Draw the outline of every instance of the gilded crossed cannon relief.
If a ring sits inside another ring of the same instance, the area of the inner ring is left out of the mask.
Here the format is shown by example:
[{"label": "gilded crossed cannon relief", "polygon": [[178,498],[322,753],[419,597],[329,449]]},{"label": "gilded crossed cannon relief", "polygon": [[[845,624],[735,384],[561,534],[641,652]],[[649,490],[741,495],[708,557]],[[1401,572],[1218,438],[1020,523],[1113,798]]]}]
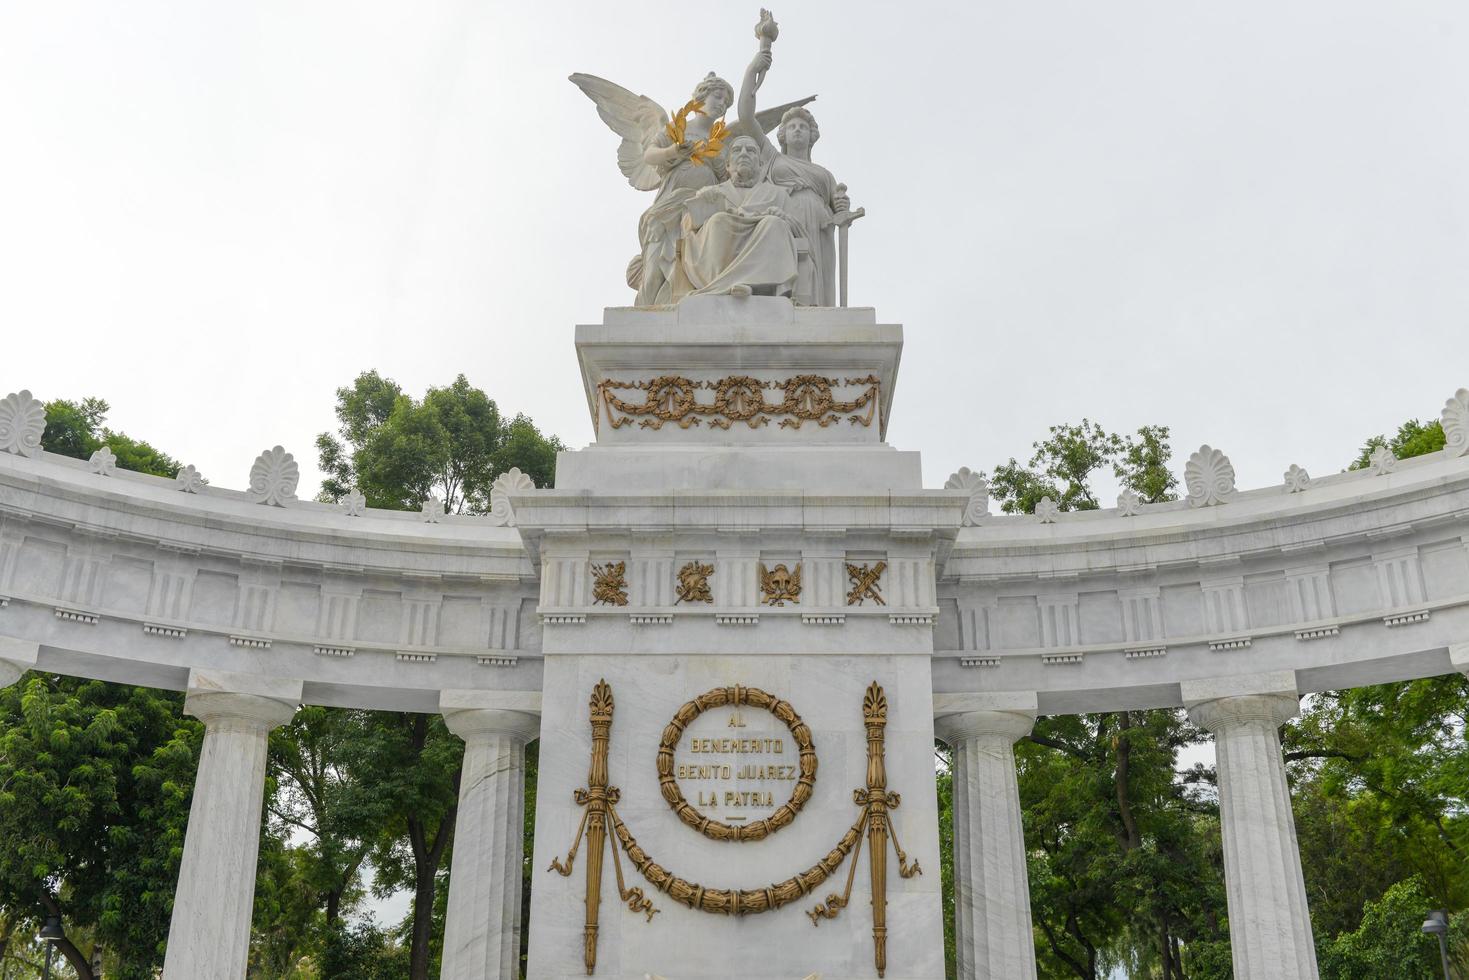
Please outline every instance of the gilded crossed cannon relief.
[{"label": "gilded crossed cannon relief", "polygon": [[[780,380],[765,380],[743,375],[729,376],[717,381],[695,380],[671,374],[644,381],[603,380],[597,387],[601,409],[614,430],[637,422],[639,427],[657,431],[670,422],[684,429],[707,423],[710,428],[726,431],[739,422],[754,430],[777,419],[779,428],[799,430],[808,421],[825,429],[844,418],[854,426],[870,427],[880,409],[880,379],[874,375],[843,379],[807,374]],[[863,389],[853,400],[836,399],[834,389],[843,386]],[[618,392],[642,392],[642,401],[624,399]],[[779,400],[767,400],[766,392],[779,392]],[[702,392],[710,393],[709,400],[699,399]]]},{"label": "gilded crossed cannon relief", "polygon": [[[844,891],[831,894],[807,913],[814,926],[837,917],[849,903],[863,840],[868,842],[875,968],[879,979],[885,975],[887,956],[887,845],[891,838],[901,878],[922,874],[918,861],[909,862],[887,815],[901,804],[900,795],[887,790],[884,747],[888,705],[883,688],[874,680],[865,691],[862,710],[868,748],[866,786],[853,791],[854,802],[860,809],[856,820],[827,853],[809,867],[780,882],[758,889],[715,888],[683,879],[652,859],[616,812],[621,790],[609,784],[608,759],[614,703],[610,686],[603,679],[594,687],[590,702],[592,749],[587,788],[575,790],[574,799],[584,812],[566,860],[553,859],[549,870],[570,877],[583,837],[587,842],[583,955],[587,975],[595,973],[604,849],[609,828],[615,840],[611,847],[619,898],[649,923],[659,911],[639,887],[626,887],[618,847],[652,887],[688,908],[715,914],[742,916],[774,911],[810,895],[852,855]],[[816,775],[816,756],[811,734],[789,703],[758,689],[736,686],[712,689],[682,706],[666,728],[657,753],[657,769],[664,798],[683,822],[713,840],[743,842],[760,841],[792,822],[810,795]],[[677,783],[672,750],[690,722],[712,707],[762,707],[786,724],[799,749],[800,778],[790,800],[765,821],[741,827],[708,819],[688,805]]]}]

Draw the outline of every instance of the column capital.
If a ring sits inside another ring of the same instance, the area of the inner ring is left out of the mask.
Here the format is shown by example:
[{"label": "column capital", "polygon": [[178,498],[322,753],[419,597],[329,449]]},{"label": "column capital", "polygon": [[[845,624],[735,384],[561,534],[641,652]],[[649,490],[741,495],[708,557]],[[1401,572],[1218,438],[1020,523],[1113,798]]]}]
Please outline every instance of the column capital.
[{"label": "column capital", "polygon": [[1273,694],[1239,695],[1192,704],[1187,708],[1190,721],[1218,736],[1242,724],[1252,722],[1264,722],[1274,730],[1299,714],[1299,697],[1294,694],[1277,693]]},{"label": "column capital", "polygon": [[987,737],[1003,738],[1012,744],[1032,731],[1038,712],[1036,692],[985,692],[987,693],[939,694],[934,695],[935,731],[940,739],[952,746],[965,739]]},{"label": "column capital", "polygon": [[38,657],[39,643],[6,637],[0,637],[0,688],[7,687],[19,680],[22,675],[35,667]]},{"label": "column capital", "polygon": [[1002,738],[1012,744],[1031,732],[1037,717],[1032,713],[1007,711],[974,711],[940,717],[935,722],[935,734],[948,745],[956,746],[958,742],[973,738]]},{"label": "column capital", "polygon": [[1217,735],[1244,723],[1263,722],[1276,729],[1299,713],[1299,698],[1294,674],[1291,670],[1265,673],[1186,681],[1180,683],[1181,698],[1192,722]]},{"label": "column capital", "polygon": [[445,690],[440,692],[440,710],[450,731],[467,741],[474,736],[502,735],[524,743],[538,738],[540,728],[541,692],[510,691]]},{"label": "column capital", "polygon": [[184,708],[185,713],[198,718],[208,726],[234,722],[267,730],[286,724],[294,715],[301,701],[303,686],[301,681],[221,671],[203,671],[196,669],[190,672]]},{"label": "column capital", "polygon": [[1451,663],[1456,670],[1469,676],[1469,643],[1450,645],[1449,652]]},{"label": "column capital", "polygon": [[933,697],[934,733],[950,745],[956,745],[965,739],[1002,738],[1012,743],[1026,737],[1036,725],[1036,717],[1039,712],[1035,691],[1005,691],[977,693],[937,693]]}]

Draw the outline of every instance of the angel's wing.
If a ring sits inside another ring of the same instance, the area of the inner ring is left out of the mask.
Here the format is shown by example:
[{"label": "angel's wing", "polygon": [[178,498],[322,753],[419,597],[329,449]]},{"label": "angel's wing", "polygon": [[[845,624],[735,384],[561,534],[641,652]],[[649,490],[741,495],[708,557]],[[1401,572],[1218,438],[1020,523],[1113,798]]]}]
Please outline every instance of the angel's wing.
[{"label": "angel's wing", "polygon": [[668,116],[662,107],[645,96],[638,95],[610,81],[586,74],[576,73],[569,77],[596,105],[598,116],[622,139],[617,151],[618,167],[634,188],[641,190],[653,190],[660,186],[662,178],[655,168],[644,161],[643,152],[668,122]]},{"label": "angel's wing", "polygon": [[761,110],[756,113],[756,119],[762,133],[770,133],[779,123],[785,112],[792,108],[804,106],[815,100],[818,96],[814,95],[799,100]]}]

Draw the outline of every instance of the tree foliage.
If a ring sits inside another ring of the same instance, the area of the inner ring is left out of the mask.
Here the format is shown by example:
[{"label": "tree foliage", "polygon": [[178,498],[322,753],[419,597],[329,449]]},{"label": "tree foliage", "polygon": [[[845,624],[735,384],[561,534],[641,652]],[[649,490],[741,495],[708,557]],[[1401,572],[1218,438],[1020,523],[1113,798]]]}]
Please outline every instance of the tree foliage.
[{"label": "tree foliage", "polygon": [[45,404],[47,422],[42,437],[42,448],[49,452],[85,459],[105,445],[116,455],[118,468],[170,478],[175,477],[181,464],[151,445],[105,427],[104,423],[110,408],[106,401],[92,396],[78,401],[56,400]]},{"label": "tree foliage", "polygon": [[337,435],[322,432],[317,439],[320,469],[326,474],[321,491],[324,499],[339,500],[354,487],[364,494],[369,506],[392,509],[416,509],[434,495],[444,502],[449,513],[481,513],[488,510],[491,485],[499,474],[517,466],[541,487],[553,482],[556,453],[566,447],[555,437],[545,437],[524,414],[505,420],[495,402],[460,375],[446,388],[430,388],[419,401],[404,393],[398,384],[373,370],[360,374],[350,387],[338,388],[336,414],[340,425]]},{"label": "tree foliage", "polygon": [[1382,433],[1366,440],[1357,456],[1347,468],[1354,470],[1367,468],[1370,464],[1371,455],[1377,449],[1384,446],[1390,449],[1397,458],[1402,459],[1439,451],[1446,446],[1446,436],[1440,421],[1436,420],[1424,423],[1417,419],[1411,419],[1399,426],[1395,434],[1390,437]]},{"label": "tree foliage", "polygon": [[1005,513],[1032,513],[1042,497],[1050,497],[1064,511],[1098,509],[1102,505],[1092,484],[1096,474],[1109,467],[1120,484],[1135,491],[1146,504],[1173,500],[1177,480],[1168,467],[1172,454],[1168,427],[1152,425],[1139,428],[1135,434],[1125,436],[1109,432],[1085,417],[1078,423],[1051,426],[1047,438],[1033,444],[1033,453],[1027,466],[1019,464],[1015,458],[994,467],[990,491]]},{"label": "tree foliage", "polygon": [[1193,795],[1175,775],[1178,751],[1205,738],[1175,709],[1042,718],[1017,748],[1017,762],[1029,861],[1033,917],[1036,926],[1038,965],[1044,976],[1100,980],[1121,967],[1131,976],[1173,979],[1228,976],[1210,970],[1227,938],[1220,910],[1223,902],[1217,816],[1209,802]]},{"label": "tree foliage", "polygon": [[69,938],[57,947],[80,977],[91,978],[90,956],[72,936],[82,929],[120,960],[110,977],[149,979],[161,964],[200,736],[198,724],[182,718],[179,694],[34,673],[0,692],[0,842],[0,907],[36,923],[50,915],[60,916]]}]

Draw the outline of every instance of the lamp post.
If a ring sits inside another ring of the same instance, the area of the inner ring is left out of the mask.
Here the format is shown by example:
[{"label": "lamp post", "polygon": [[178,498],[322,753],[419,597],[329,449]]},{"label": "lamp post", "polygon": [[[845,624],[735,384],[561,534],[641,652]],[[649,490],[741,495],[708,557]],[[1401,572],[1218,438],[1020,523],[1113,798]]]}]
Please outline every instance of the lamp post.
[{"label": "lamp post", "polygon": [[66,937],[58,916],[50,916],[46,921],[39,934],[39,938],[46,944],[46,953],[44,965],[44,980],[51,980],[51,967],[56,943]]},{"label": "lamp post", "polygon": [[1426,934],[1436,935],[1439,943],[1443,970],[1445,980],[1451,980],[1448,961],[1446,936],[1448,931],[1447,911],[1439,910],[1429,911],[1427,918],[1421,926],[1421,931]]}]

